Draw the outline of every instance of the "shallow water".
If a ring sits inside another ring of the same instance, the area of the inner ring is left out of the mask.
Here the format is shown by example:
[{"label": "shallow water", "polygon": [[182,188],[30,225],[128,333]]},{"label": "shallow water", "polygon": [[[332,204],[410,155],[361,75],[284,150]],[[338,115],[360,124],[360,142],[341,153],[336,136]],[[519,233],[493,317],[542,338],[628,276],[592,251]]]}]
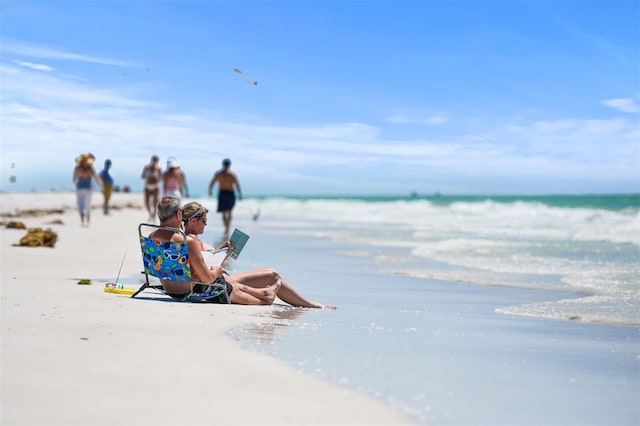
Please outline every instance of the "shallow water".
[{"label": "shallow water", "polygon": [[[236,266],[240,270],[270,265],[280,270],[302,293],[315,300],[339,305],[338,312],[278,307],[261,326],[235,330],[229,333],[244,342],[248,349],[268,353],[309,374],[366,392],[405,412],[421,424],[597,424],[638,424],[640,389],[640,331],[637,326],[614,324],[635,322],[636,283],[625,275],[634,271],[636,242],[590,241],[567,240],[555,245],[547,235],[545,244],[496,237],[491,230],[495,246],[451,243],[461,258],[473,260],[474,251],[487,263],[416,256],[411,232],[398,224],[364,225],[361,221],[345,222],[346,213],[328,220],[314,206],[284,204],[273,219],[266,215],[263,201],[263,214],[258,222],[243,218],[241,209],[234,224],[252,236]],[[511,258],[525,254],[541,257],[535,267],[513,268],[519,264]],[[582,272],[585,279],[596,283],[576,285],[566,277]],[[600,290],[600,275],[617,277],[610,287]],[[619,213],[630,223],[635,223],[637,213]],[[584,296],[611,298],[587,303]],[[469,241],[487,240],[487,236],[473,235]],[[620,308],[628,292],[631,305]],[[544,232],[525,228],[525,233]],[[450,234],[456,224],[449,222]],[[598,318],[606,322],[587,322]]]},{"label": "shallow water", "polygon": [[558,301],[505,308],[505,312],[549,318],[578,318],[587,321],[640,325],[640,235],[640,196],[568,196],[564,197],[504,197],[500,198],[440,197],[425,199],[371,199],[363,198],[327,199],[250,199],[243,202],[235,215],[248,220],[252,211],[261,210],[260,221],[246,223],[272,235],[313,237],[330,241],[341,254],[369,260],[371,270],[392,274],[484,285],[558,290],[583,293],[592,297],[567,303]]}]

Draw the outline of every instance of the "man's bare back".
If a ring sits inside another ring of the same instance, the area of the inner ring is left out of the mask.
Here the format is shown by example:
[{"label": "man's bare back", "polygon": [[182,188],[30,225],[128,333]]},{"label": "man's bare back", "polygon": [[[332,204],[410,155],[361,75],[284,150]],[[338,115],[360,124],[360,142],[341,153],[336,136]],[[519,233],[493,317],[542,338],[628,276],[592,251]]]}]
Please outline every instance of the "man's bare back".
[{"label": "man's bare back", "polygon": [[225,229],[225,235],[229,235],[232,216],[232,212],[236,199],[236,191],[239,200],[242,200],[242,191],[236,174],[229,169],[231,164],[230,159],[224,159],[222,163],[223,169],[216,171],[209,185],[208,192],[211,197],[216,182],[219,186],[218,197],[218,204],[217,211],[222,213],[222,218]]},{"label": "man's bare back", "polygon": [[220,190],[234,191],[234,184],[237,184],[237,177],[234,172],[227,170],[221,170],[216,172],[214,176],[214,185],[217,181]]}]

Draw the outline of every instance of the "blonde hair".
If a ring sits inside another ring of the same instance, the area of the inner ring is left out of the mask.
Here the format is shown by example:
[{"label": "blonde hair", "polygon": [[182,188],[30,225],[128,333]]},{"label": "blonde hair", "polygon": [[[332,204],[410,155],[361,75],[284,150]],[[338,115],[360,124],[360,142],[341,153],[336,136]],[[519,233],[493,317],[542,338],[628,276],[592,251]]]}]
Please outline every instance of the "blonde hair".
[{"label": "blonde hair", "polygon": [[182,219],[185,226],[190,219],[197,219],[208,213],[208,209],[207,209],[197,202],[189,202],[183,206],[182,211]]}]

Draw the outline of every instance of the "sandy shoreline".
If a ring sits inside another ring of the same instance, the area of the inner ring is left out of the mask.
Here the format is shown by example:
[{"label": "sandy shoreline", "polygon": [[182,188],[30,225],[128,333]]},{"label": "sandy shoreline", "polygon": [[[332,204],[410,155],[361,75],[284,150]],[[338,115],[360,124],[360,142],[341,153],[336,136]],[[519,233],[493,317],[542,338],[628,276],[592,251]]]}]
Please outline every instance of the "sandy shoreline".
[{"label": "sandy shoreline", "polygon": [[[127,297],[103,292],[104,282],[115,280],[122,263],[121,277],[136,276],[141,268],[136,226],[147,218],[140,194],[114,194],[113,205],[124,207],[105,217],[100,210],[101,196],[94,194],[91,226],[81,228],[73,193],[1,193],[0,212],[14,214],[19,210],[63,208],[64,213],[13,217],[29,227],[50,228],[59,235],[55,248],[14,246],[26,231],[2,228],[0,236],[2,332],[1,424],[408,424],[412,421],[370,397],[305,375],[268,356],[242,350],[239,343],[225,336],[225,331],[243,324],[260,322],[259,313],[276,308],[168,303],[152,299],[133,300]],[[92,285],[77,285],[81,278],[91,278]],[[63,225],[49,224],[53,219],[62,219]]]}]

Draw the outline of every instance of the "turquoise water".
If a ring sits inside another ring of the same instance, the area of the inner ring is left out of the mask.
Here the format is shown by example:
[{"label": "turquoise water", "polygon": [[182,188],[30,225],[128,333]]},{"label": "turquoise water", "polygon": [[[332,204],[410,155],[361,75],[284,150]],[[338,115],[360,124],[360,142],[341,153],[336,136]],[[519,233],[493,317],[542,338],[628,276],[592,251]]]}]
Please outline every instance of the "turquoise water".
[{"label": "turquoise water", "polygon": [[448,196],[418,197],[375,197],[327,198],[313,197],[249,198],[239,204],[235,213],[238,221],[248,221],[256,212],[260,212],[259,220],[250,224],[272,235],[311,237],[334,243],[342,255],[368,259],[373,270],[380,273],[483,285],[578,292],[585,296],[579,299],[504,307],[501,312],[549,318],[579,318],[585,321],[640,325],[640,209],[640,195],[508,197]]},{"label": "turquoise water", "polygon": [[[268,353],[309,374],[366,392],[405,412],[421,424],[595,424],[637,424],[640,393],[640,196],[607,196],[531,197],[314,197],[248,198],[237,205],[233,222],[252,237],[235,266],[240,270],[266,266],[276,267],[308,297],[340,306],[337,312],[277,308],[260,326],[231,332],[251,349]],[[216,239],[216,213],[210,213],[208,238]],[[251,219],[259,211],[258,221]]]},{"label": "turquoise water", "polygon": [[267,200],[271,198],[282,198],[302,201],[317,200],[344,200],[361,201],[374,203],[385,202],[426,200],[435,205],[446,206],[456,202],[475,203],[489,201],[500,203],[513,203],[517,202],[540,203],[550,207],[581,208],[588,208],[610,210],[640,209],[640,194],[561,195],[533,195],[529,196],[505,195],[436,195],[380,196],[321,197],[317,196],[311,197],[297,196],[275,197],[253,197],[253,199]]}]

